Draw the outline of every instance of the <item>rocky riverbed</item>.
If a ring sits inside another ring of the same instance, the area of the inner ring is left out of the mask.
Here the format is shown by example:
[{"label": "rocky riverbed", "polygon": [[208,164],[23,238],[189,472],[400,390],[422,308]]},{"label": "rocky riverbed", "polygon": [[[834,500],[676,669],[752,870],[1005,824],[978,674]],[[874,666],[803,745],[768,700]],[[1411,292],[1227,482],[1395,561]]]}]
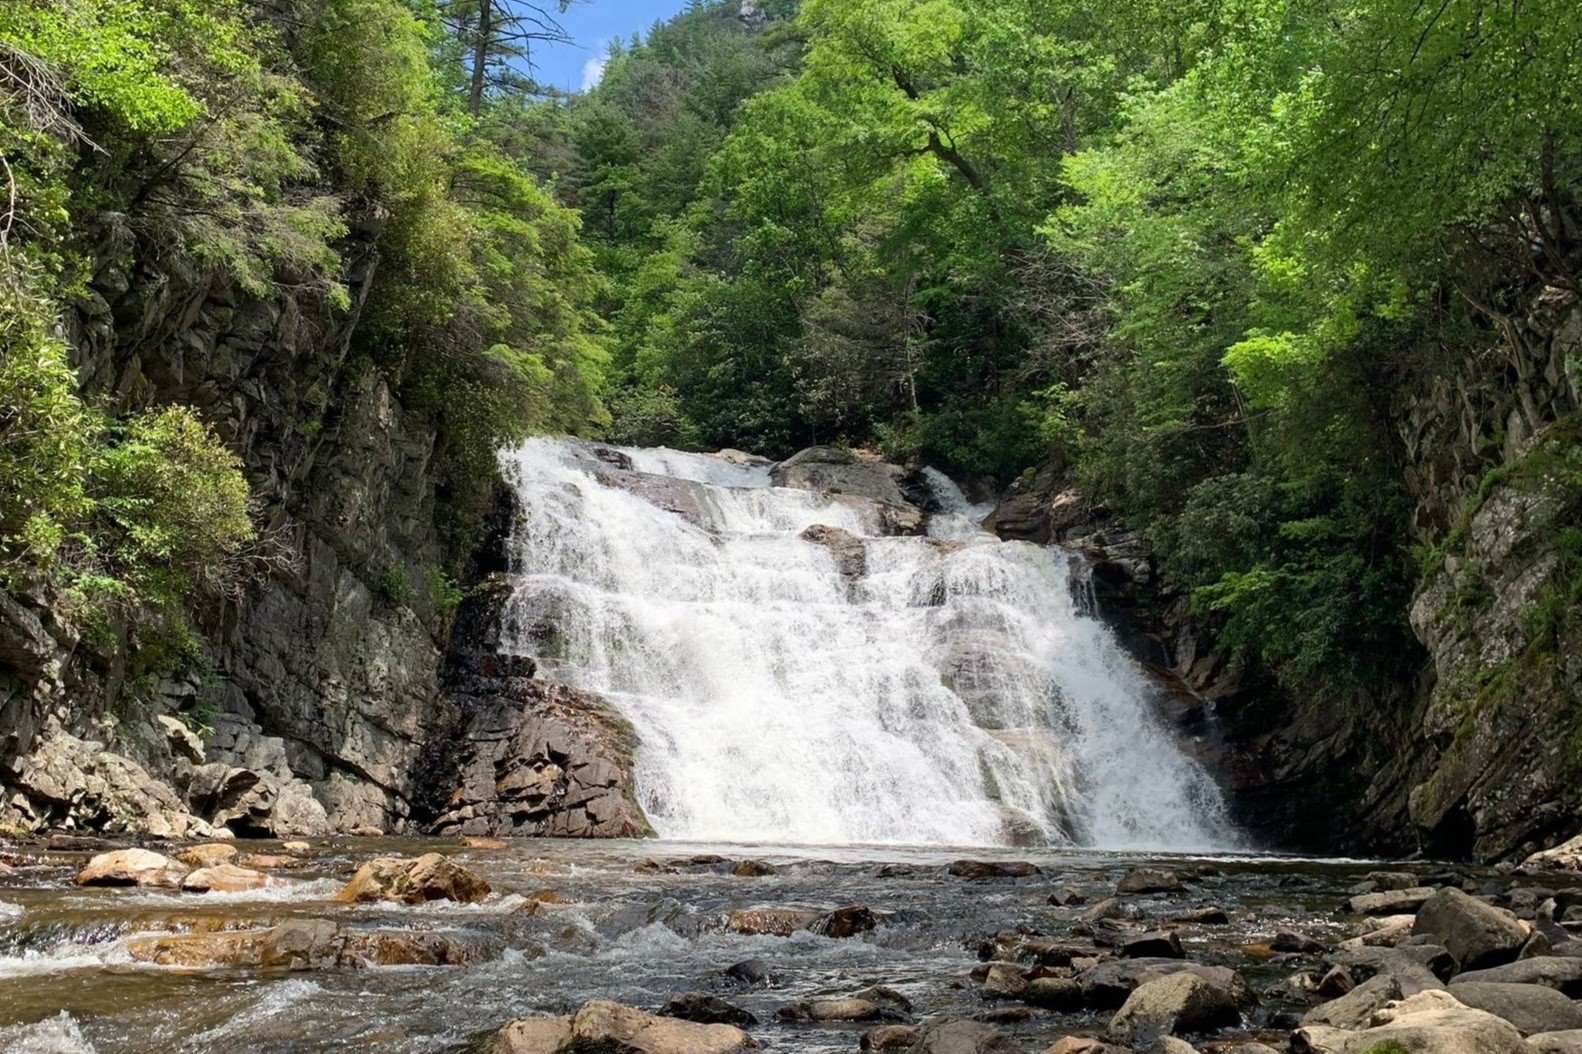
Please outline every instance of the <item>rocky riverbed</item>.
[{"label": "rocky riverbed", "polygon": [[28,1052],[261,1051],[489,1051],[506,1054],[588,1051],[669,1054],[760,1049],[808,1054],[866,1049],[934,1054],[1279,1051],[1569,1052],[1582,1046],[1582,878],[1563,853],[1550,869],[1499,872],[1437,866],[1243,857],[1144,857],[1086,852],[754,847],[630,841],[332,839],[301,842],[151,843],[132,848],[61,836],[0,848],[0,1050]]}]

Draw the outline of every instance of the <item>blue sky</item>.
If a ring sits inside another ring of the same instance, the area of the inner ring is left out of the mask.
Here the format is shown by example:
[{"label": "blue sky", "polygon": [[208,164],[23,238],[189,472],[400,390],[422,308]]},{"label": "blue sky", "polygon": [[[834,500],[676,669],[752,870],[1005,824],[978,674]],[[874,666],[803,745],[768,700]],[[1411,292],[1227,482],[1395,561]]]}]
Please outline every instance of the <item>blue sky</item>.
[{"label": "blue sky", "polygon": [[687,0],[576,0],[560,20],[574,39],[575,45],[548,46],[540,45],[535,55],[540,80],[562,89],[579,90],[596,82],[609,43],[616,39],[627,40],[633,32],[645,33],[655,22],[669,17],[683,9]]}]

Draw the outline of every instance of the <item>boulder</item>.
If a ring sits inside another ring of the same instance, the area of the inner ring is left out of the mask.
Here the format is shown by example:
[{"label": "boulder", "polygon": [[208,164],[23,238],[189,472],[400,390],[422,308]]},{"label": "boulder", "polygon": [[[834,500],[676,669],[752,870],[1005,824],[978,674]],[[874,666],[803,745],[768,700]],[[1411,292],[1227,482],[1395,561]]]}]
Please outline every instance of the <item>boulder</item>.
[{"label": "boulder", "polygon": [[1139,933],[1125,937],[1120,944],[1121,954],[1128,958],[1184,958],[1185,953],[1179,938],[1174,931],[1157,930]]},{"label": "boulder", "polygon": [[359,869],[350,881],[335,894],[334,899],[344,903],[363,903],[383,900],[411,904],[437,900],[448,900],[464,903],[475,903],[484,900],[491,893],[488,883],[471,871],[439,853],[429,853],[415,860],[387,857],[374,859]]},{"label": "boulder", "polygon": [[1422,906],[1413,925],[1413,936],[1432,936],[1453,955],[1463,970],[1473,970],[1513,961],[1528,938],[1528,928],[1512,914],[1451,887],[1438,889]]},{"label": "boulder", "polygon": [[100,854],[92,858],[76,875],[75,883],[80,886],[140,886],[164,888],[177,888],[188,872],[187,866],[158,853],[142,849],[125,849]]},{"label": "boulder", "polygon": [[217,892],[240,892],[262,888],[270,883],[270,879],[261,872],[229,864],[220,864],[210,867],[200,868],[191,872],[182,880],[180,888],[186,892],[200,893]]},{"label": "boulder", "polygon": [[175,858],[182,863],[194,868],[206,868],[235,862],[239,852],[235,846],[227,843],[208,843],[186,848],[177,853]]},{"label": "boulder", "polygon": [[1270,944],[1271,949],[1278,953],[1311,954],[1320,953],[1326,950],[1326,946],[1319,942],[1300,934],[1286,931],[1276,933]]},{"label": "boulder", "polygon": [[731,1054],[758,1049],[756,1044],[741,1029],[725,1024],[702,1024],[650,1014],[609,1001],[598,1000],[587,1003],[572,1017],[527,1019],[512,1022],[497,1032],[486,1049],[488,1054]]},{"label": "boulder", "polygon": [[1117,894],[1144,894],[1181,891],[1184,887],[1182,881],[1175,873],[1167,870],[1152,868],[1138,868],[1125,875],[1117,884]]},{"label": "boulder", "polygon": [[1080,1010],[1083,1004],[1082,986],[1074,979],[1054,977],[1037,977],[1027,983],[1023,998],[1028,1004],[1045,1009],[1065,1012]]},{"label": "boulder", "polygon": [[767,985],[772,982],[772,974],[766,963],[760,960],[752,959],[736,963],[724,971],[725,976],[738,984],[753,987]]},{"label": "boulder", "polygon": [[1361,983],[1347,993],[1308,1011],[1300,1022],[1305,1026],[1320,1026],[1350,1030],[1354,1030],[1368,1027],[1374,1015],[1389,1003],[1400,1000],[1404,994],[1399,983],[1393,976],[1379,975]]},{"label": "boulder", "polygon": [[860,1038],[859,1048],[864,1051],[894,1051],[911,1050],[921,1031],[918,1027],[909,1025],[883,1025],[864,1032]]},{"label": "boulder", "polygon": [[878,918],[872,910],[863,906],[847,906],[835,910],[819,918],[808,927],[815,934],[837,939],[849,938],[874,929],[878,923]]},{"label": "boulder", "polygon": [[1493,1014],[1511,1023],[1524,1035],[1536,1033],[1582,1029],[1582,1007],[1555,989],[1536,984],[1530,984],[1464,981],[1458,979],[1449,986],[1448,992],[1464,1005]]},{"label": "boulder", "polygon": [[789,907],[756,907],[733,910],[727,913],[724,927],[731,932],[746,935],[765,935],[786,937],[799,930],[808,929],[822,917],[821,913],[812,909]]},{"label": "boulder", "polygon": [[1240,1016],[1235,1000],[1228,991],[1194,974],[1182,972],[1151,980],[1135,989],[1111,1020],[1106,1032],[1108,1039],[1127,1045],[1143,1045],[1161,1036],[1207,1031],[1240,1023]]},{"label": "boulder", "polygon": [[1075,978],[1082,988],[1085,1006],[1096,1009],[1112,1009],[1122,1006],[1136,988],[1154,979],[1181,972],[1191,973],[1229,992],[1239,1007],[1253,1006],[1257,1001],[1250,988],[1238,972],[1227,967],[1170,959],[1124,959],[1101,963],[1079,973]]},{"label": "boulder", "polygon": [[1405,996],[1410,996],[1420,991],[1443,988],[1443,981],[1453,975],[1458,964],[1445,948],[1433,945],[1411,945],[1392,948],[1376,948],[1368,947],[1342,950],[1335,957],[1336,962],[1347,967],[1358,980],[1382,974],[1396,978]]},{"label": "boulder", "polygon": [[1582,958],[1555,956],[1541,956],[1517,961],[1499,966],[1465,972],[1457,976],[1456,982],[1487,982],[1511,984],[1537,984],[1555,989],[1573,998],[1582,998]]},{"label": "boulder", "polygon": [[1033,877],[1040,874],[1040,868],[1028,862],[1016,861],[993,861],[957,860],[948,865],[947,872],[952,876],[977,881],[992,879]]},{"label": "boulder", "polygon": [[703,993],[692,992],[672,997],[659,1011],[660,1016],[671,1017],[703,1024],[724,1024],[747,1028],[757,1024],[758,1020],[753,1014],[722,999]]},{"label": "boulder", "polygon": [[1353,914],[1387,916],[1416,913],[1436,892],[1432,887],[1414,887],[1402,890],[1394,890],[1357,895],[1350,898],[1347,903],[1347,910]]},{"label": "boulder", "polygon": [[1027,982],[1021,970],[1016,966],[1001,963],[991,965],[979,989],[981,995],[988,999],[1004,999],[1017,1000],[1023,997],[1027,988]]},{"label": "boulder", "polygon": [[774,866],[762,861],[754,860],[743,860],[738,862],[732,867],[731,874],[737,877],[763,877],[776,873]]},{"label": "boulder", "polygon": [[1582,1054],[1582,1030],[1569,1030],[1565,1031],[1535,1034],[1528,1037],[1527,1042],[1530,1050],[1535,1054]]},{"label": "boulder", "polygon": [[910,1050],[912,1054],[1018,1054],[1019,1048],[1000,1032],[987,1024],[965,1020],[948,1020],[928,1025],[920,1031]]},{"label": "boulder", "polygon": [[1376,1014],[1372,1027],[1355,1032],[1322,1026],[1303,1026],[1291,1035],[1291,1048],[1294,1054],[1368,1054],[1382,1050],[1410,1054],[1530,1054],[1530,1050],[1515,1027],[1493,1015],[1465,1007],[1442,991],[1427,991],[1390,1005]]}]

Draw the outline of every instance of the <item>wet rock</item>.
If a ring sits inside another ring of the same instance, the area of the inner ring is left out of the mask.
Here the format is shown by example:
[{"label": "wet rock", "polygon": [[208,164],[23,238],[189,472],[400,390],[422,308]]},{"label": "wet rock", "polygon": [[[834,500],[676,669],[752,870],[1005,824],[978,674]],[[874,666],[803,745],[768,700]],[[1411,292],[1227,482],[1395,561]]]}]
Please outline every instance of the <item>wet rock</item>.
[{"label": "wet rock", "polygon": [[1111,896],[1094,903],[1082,913],[1081,919],[1086,922],[1097,922],[1102,920],[1137,919],[1142,918],[1142,911],[1137,905],[1122,901]]},{"label": "wet rock", "polygon": [[1555,956],[1545,956],[1524,959],[1504,965],[1460,973],[1456,978],[1457,982],[1484,982],[1518,984],[1536,984],[1555,989],[1572,998],[1582,998],[1582,958]]},{"label": "wet rock", "polygon": [[1429,887],[1413,887],[1408,889],[1387,891],[1353,896],[1347,901],[1347,910],[1353,914],[1364,915],[1396,915],[1416,913],[1436,891]]},{"label": "wet rock", "polygon": [[464,903],[477,903],[490,894],[490,885],[471,871],[439,853],[429,853],[415,860],[388,857],[375,859],[364,865],[343,888],[336,893],[334,899],[346,903],[363,903],[383,900],[411,904],[435,900],[448,900]]},{"label": "wet rock", "polygon": [[608,1001],[598,1000],[587,1003],[571,1018],[526,1019],[508,1024],[492,1040],[487,1054],[731,1054],[758,1049],[756,1044],[741,1029],[725,1024],[701,1024],[651,1014]]},{"label": "wet rock", "polygon": [[297,857],[277,854],[266,854],[248,853],[239,857],[235,862],[240,866],[257,870],[271,870],[304,866],[305,861]]},{"label": "wet rock", "polygon": [[572,1040],[571,1021],[569,1017],[544,1018],[522,1019],[509,1023],[496,1033],[486,1049],[485,1054],[564,1054]]},{"label": "wet rock", "polygon": [[1161,869],[1149,868],[1139,868],[1128,873],[1117,884],[1117,894],[1146,894],[1168,892],[1178,892],[1184,888],[1181,878],[1173,872]]},{"label": "wet rock", "polygon": [[913,1010],[913,1004],[904,994],[893,988],[882,985],[874,985],[853,993],[854,998],[864,999],[898,1011],[904,1014],[910,1014]]},{"label": "wet rock", "polygon": [[225,968],[283,969],[293,971],[404,965],[466,965],[480,960],[490,949],[442,933],[356,930],[342,927],[328,920],[294,920],[272,928],[211,933],[167,934],[130,938],[123,948],[134,961],[164,966],[204,969]]},{"label": "wet rock", "polygon": [[866,548],[862,539],[843,529],[822,525],[813,525],[804,530],[800,536],[803,540],[825,547],[834,558],[838,572],[849,581],[863,577],[866,572]]},{"label": "wet rock", "polygon": [[1178,973],[1148,981],[1134,990],[1111,1021],[1106,1031],[1107,1037],[1116,1042],[1134,1045],[1146,1043],[1160,1036],[1201,1032],[1238,1024],[1240,1017],[1236,1002],[1228,991],[1191,973]]},{"label": "wet rock", "polygon": [[756,1025],[759,1021],[753,1014],[720,998],[702,993],[692,992],[673,997],[658,1011],[661,1016],[676,1018],[702,1024],[723,1024],[746,1028]]},{"label": "wet rock", "polygon": [[775,486],[796,488],[872,502],[881,514],[887,534],[917,534],[924,525],[924,514],[909,501],[903,488],[907,473],[904,469],[833,447],[814,447],[802,451],[775,466],[771,471],[771,480]]},{"label": "wet rock", "polygon": [[894,1009],[870,1000],[850,997],[839,999],[818,999],[795,1002],[782,1007],[777,1012],[777,1016],[781,1021],[805,1023],[840,1022],[905,1021],[907,1016]]},{"label": "wet rock", "polygon": [[1001,1006],[992,1009],[979,1012],[972,1015],[972,1020],[981,1023],[991,1025],[1011,1025],[1020,1024],[1032,1019],[1033,1011],[1026,1006]]},{"label": "wet rock", "polygon": [[774,874],[776,869],[772,865],[756,860],[744,860],[736,863],[731,870],[732,875],[738,877],[763,877]]},{"label": "wet rock", "polygon": [[1376,1014],[1371,1027],[1356,1032],[1321,1026],[1303,1026],[1291,1035],[1291,1050],[1297,1054],[1352,1054],[1397,1049],[1413,1054],[1531,1054],[1517,1029],[1494,1015],[1465,1007],[1442,991],[1426,991],[1385,1007]]},{"label": "wet rock", "polygon": [[1457,980],[1448,987],[1449,993],[1464,1005],[1491,1013],[1511,1023],[1525,1036],[1534,1033],[1582,1029],[1582,1007],[1555,989],[1535,984],[1516,984]]},{"label": "wet rock", "polygon": [[1334,966],[1321,977],[1316,987],[1317,994],[1326,999],[1333,999],[1344,995],[1355,989],[1357,982],[1351,972],[1343,966]]},{"label": "wet rock", "polygon": [[930,1024],[921,1030],[911,1050],[915,1054],[1019,1054],[1019,1048],[1000,1032],[989,1025],[973,1021],[951,1020]]},{"label": "wet rock", "polygon": [[747,986],[765,986],[772,983],[772,975],[768,966],[762,960],[752,959],[736,963],[724,971],[726,977],[739,984]]},{"label": "wet rock", "polygon": [[1227,967],[1170,959],[1122,959],[1099,964],[1083,971],[1075,978],[1082,987],[1085,1005],[1095,1009],[1113,1009],[1121,1006],[1136,988],[1157,978],[1183,972],[1191,973],[1230,993],[1238,1006],[1250,1006],[1256,1004],[1256,997],[1239,973]]},{"label": "wet rock", "polygon": [[1339,1029],[1353,1030],[1367,1027],[1376,1013],[1389,1003],[1400,1000],[1403,994],[1400,984],[1394,977],[1380,975],[1365,981],[1346,994],[1308,1011],[1302,1018],[1302,1025],[1323,1026]]},{"label": "wet rock", "polygon": [[808,929],[822,917],[821,913],[812,909],[789,907],[756,907],[733,910],[727,913],[724,927],[731,932],[746,935],[765,935],[786,937],[799,930]]},{"label": "wet rock", "polygon": [[1371,871],[1364,877],[1376,890],[1389,891],[1397,891],[1410,889],[1421,885],[1418,877],[1410,872],[1400,871],[1381,871]]},{"label": "wet rock", "polygon": [[1006,931],[980,943],[977,956],[983,961],[1032,961],[1042,966],[1053,967],[1069,966],[1074,959],[1099,954],[1094,946],[1042,935]]},{"label": "wet rock", "polygon": [[1074,979],[1051,977],[1037,977],[1028,982],[1023,997],[1028,1004],[1045,1009],[1066,1012],[1080,1010],[1083,1004],[1082,986]]},{"label": "wet rock", "polygon": [[1184,958],[1185,953],[1178,935],[1174,931],[1157,930],[1144,932],[1124,938],[1120,946],[1120,953],[1127,958]]},{"label": "wet rock", "polygon": [[878,917],[872,910],[863,906],[847,906],[835,910],[819,918],[808,927],[815,934],[836,939],[846,939],[874,929],[878,924]]},{"label": "wet rock", "polygon": [[176,854],[175,859],[190,867],[197,868],[205,868],[223,864],[234,863],[239,853],[235,846],[227,843],[209,843],[186,848]]},{"label": "wet rock", "polygon": [[1080,905],[1086,902],[1086,896],[1082,891],[1070,886],[1063,886],[1049,895],[1048,901],[1051,905],[1063,907]]},{"label": "wet rock", "polygon": [[985,998],[1015,1000],[1021,999],[1027,990],[1027,981],[1019,968],[1009,964],[994,964],[989,966],[986,975],[980,985],[979,992]]},{"label": "wet rock", "polygon": [[1217,926],[1228,925],[1230,921],[1228,914],[1222,908],[1215,906],[1206,906],[1185,913],[1175,917],[1175,921],[1182,923],[1211,926]]},{"label": "wet rock", "polygon": [[866,1051],[892,1051],[911,1050],[921,1031],[918,1027],[906,1025],[884,1025],[864,1032],[860,1039],[860,1049]]},{"label": "wet rock", "polygon": [[182,880],[180,888],[186,892],[200,893],[217,892],[239,892],[262,888],[269,884],[269,879],[261,872],[229,864],[220,864],[209,867],[200,868],[191,872]]},{"label": "wet rock", "polygon": [[141,849],[125,849],[96,855],[76,874],[75,883],[80,886],[142,886],[168,888],[177,888],[189,870],[185,865],[160,854]]},{"label": "wet rock", "polygon": [[1478,969],[1514,960],[1528,937],[1528,929],[1508,911],[1492,906],[1457,889],[1447,887],[1437,891],[1419,910],[1412,931],[1414,936],[1431,936],[1440,942],[1456,959],[1463,970]]},{"label": "wet rock", "polygon": [[952,876],[977,881],[993,879],[1033,877],[1041,873],[1038,867],[1028,862],[1016,861],[992,861],[958,860],[948,865],[947,872]]},{"label": "wet rock", "polygon": [[438,835],[617,838],[650,836],[652,830],[636,801],[633,763],[638,737],[629,722],[600,696],[528,677],[515,668],[494,668],[492,652],[462,665],[450,679],[446,697],[465,718],[443,753],[454,774],[434,777],[437,784],[451,789],[428,829]]},{"label": "wet rock", "polygon": [[1327,951],[1326,946],[1303,935],[1286,931],[1277,932],[1270,944],[1271,949],[1276,952],[1298,954],[1313,954]]}]

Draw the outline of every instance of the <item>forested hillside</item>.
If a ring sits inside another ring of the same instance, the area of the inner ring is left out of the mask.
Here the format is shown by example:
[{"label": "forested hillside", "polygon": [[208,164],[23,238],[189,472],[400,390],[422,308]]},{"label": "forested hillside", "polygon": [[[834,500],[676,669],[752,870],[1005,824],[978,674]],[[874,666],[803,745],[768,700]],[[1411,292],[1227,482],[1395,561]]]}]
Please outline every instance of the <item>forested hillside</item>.
[{"label": "forested hillside", "polygon": [[[597,90],[544,118],[547,161],[611,281],[613,437],[638,442],[740,446],[778,456],[818,442],[863,444],[1003,483],[1052,458],[1075,473],[1084,489],[1145,533],[1160,563],[1228,643],[1258,658],[1294,690],[1340,692],[1415,671],[1422,659],[1405,620],[1409,597],[1448,524],[1413,524],[1397,415],[1415,379],[1485,347],[1494,356],[1537,294],[1577,295],[1577,189],[1582,178],[1582,100],[1566,87],[1582,68],[1582,15],[1572,5],[1474,3],[1084,4],[810,0],[740,14],[736,4],[700,4],[616,56]],[[1578,482],[1569,440],[1561,469]]]}]

